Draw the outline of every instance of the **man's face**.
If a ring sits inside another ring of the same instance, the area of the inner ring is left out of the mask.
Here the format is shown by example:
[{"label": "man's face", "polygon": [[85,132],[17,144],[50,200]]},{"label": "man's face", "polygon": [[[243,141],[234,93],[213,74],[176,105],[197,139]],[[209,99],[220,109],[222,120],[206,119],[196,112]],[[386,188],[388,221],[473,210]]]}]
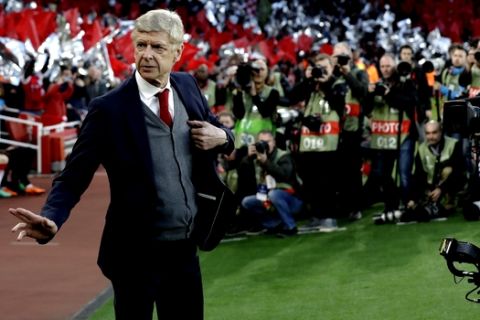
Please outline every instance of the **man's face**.
[{"label": "man's face", "polygon": [[471,65],[472,64],[476,62],[474,55],[476,51],[476,49],[472,48],[468,51],[467,59],[467,63]]},{"label": "man's face", "polygon": [[466,61],[466,52],[463,50],[455,49],[452,53],[451,57],[452,63],[453,66],[457,67],[461,67],[465,65]]},{"label": "man's face", "polygon": [[218,121],[224,126],[230,129],[234,129],[233,128],[235,124],[235,123],[232,117],[228,115],[222,115],[218,117]]},{"label": "man's face", "polygon": [[266,133],[261,133],[260,135],[259,133],[258,139],[259,141],[263,141],[268,143],[269,147],[269,149],[268,153],[270,153],[274,150],[275,146],[275,141],[274,137],[270,134]]},{"label": "man's face", "polygon": [[205,65],[201,65],[195,72],[195,78],[199,81],[203,82],[207,80],[208,78],[208,67]]},{"label": "man's face", "polygon": [[176,46],[170,42],[168,34],[164,32],[136,32],[134,40],[134,44],[135,50],[134,54],[136,67],[140,75],[148,82],[155,86],[162,86],[166,85],[168,78],[173,66],[180,58],[184,45]]},{"label": "man's face", "polygon": [[412,63],[413,53],[409,48],[405,48],[400,51],[400,59],[401,61],[405,61],[411,63]]},{"label": "man's face", "polygon": [[439,143],[440,142],[442,133],[439,125],[437,124],[427,123],[425,126],[425,133],[426,141],[428,145],[435,145]]},{"label": "man's face", "polygon": [[383,78],[385,79],[389,79],[392,75],[395,69],[395,64],[392,58],[388,56],[385,56],[380,59],[380,70]]}]

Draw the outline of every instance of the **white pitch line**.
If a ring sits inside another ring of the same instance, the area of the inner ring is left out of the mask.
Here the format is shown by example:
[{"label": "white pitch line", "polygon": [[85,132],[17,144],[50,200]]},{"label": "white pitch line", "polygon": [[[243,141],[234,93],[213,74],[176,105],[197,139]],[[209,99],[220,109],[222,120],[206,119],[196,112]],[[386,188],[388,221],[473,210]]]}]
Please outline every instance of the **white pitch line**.
[{"label": "white pitch line", "polygon": [[[37,242],[29,241],[24,242],[20,241],[13,241],[9,243],[11,244],[9,245],[27,246],[39,245]],[[42,246],[57,246],[60,244],[57,242],[50,242],[44,245]]]}]

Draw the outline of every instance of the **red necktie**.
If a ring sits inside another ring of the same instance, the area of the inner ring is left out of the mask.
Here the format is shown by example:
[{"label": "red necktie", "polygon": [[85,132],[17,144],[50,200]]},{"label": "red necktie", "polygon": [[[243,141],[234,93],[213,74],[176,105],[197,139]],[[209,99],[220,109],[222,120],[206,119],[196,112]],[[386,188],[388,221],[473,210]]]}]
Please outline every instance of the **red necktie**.
[{"label": "red necktie", "polygon": [[160,119],[166,124],[170,127],[172,126],[172,118],[168,108],[168,103],[169,97],[168,92],[169,94],[169,89],[164,89],[163,91],[157,94],[157,96],[159,100],[159,107]]}]

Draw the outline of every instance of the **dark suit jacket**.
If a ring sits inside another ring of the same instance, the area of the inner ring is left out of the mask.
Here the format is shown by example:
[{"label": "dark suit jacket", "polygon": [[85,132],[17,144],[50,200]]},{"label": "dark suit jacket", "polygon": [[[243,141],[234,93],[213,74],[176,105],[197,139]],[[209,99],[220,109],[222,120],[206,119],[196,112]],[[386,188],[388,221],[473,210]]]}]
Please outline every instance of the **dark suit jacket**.
[{"label": "dark suit jacket", "polygon": [[[148,264],[151,220],[155,196],[155,187],[153,173],[151,152],[148,140],[143,108],[135,78],[131,77],[119,87],[103,96],[96,98],[91,102],[90,111],[83,124],[77,141],[70,155],[65,168],[53,182],[53,186],[41,214],[55,222],[59,229],[69,216],[70,212],[90,183],[95,172],[101,163],[105,169],[110,183],[111,200],[106,216],[106,220],[101,243],[98,264],[106,276],[110,278],[114,272],[130,272],[140,268],[144,262]],[[172,73],[170,80],[186,108],[189,118],[193,120],[204,120],[223,128],[209,110],[206,102],[193,77],[185,73]],[[228,138],[228,144],[208,151],[202,151],[192,146],[193,160],[193,181],[197,192],[208,192],[209,184],[218,177],[215,171],[215,160],[217,152],[231,152],[233,148],[233,138],[231,132],[225,128]]]}]

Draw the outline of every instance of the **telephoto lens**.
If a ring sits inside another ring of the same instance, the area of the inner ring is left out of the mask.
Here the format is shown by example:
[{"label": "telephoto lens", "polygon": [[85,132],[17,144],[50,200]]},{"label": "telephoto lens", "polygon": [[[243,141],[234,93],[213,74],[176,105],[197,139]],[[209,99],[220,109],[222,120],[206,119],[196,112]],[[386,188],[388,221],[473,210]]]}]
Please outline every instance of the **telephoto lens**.
[{"label": "telephoto lens", "polygon": [[326,74],[326,70],[322,67],[319,67],[315,66],[314,68],[313,66],[311,73],[313,78],[320,78],[324,75]]},{"label": "telephoto lens", "polygon": [[268,142],[264,141],[259,141],[255,143],[255,147],[257,152],[260,153],[265,153],[268,149]]},{"label": "telephoto lens", "polygon": [[347,55],[341,54],[343,55],[338,55],[336,56],[338,65],[343,66],[347,65],[349,63],[350,57]]},{"label": "telephoto lens", "polygon": [[410,63],[405,61],[401,61],[397,66],[397,71],[400,76],[408,76],[412,71],[412,66]]}]

